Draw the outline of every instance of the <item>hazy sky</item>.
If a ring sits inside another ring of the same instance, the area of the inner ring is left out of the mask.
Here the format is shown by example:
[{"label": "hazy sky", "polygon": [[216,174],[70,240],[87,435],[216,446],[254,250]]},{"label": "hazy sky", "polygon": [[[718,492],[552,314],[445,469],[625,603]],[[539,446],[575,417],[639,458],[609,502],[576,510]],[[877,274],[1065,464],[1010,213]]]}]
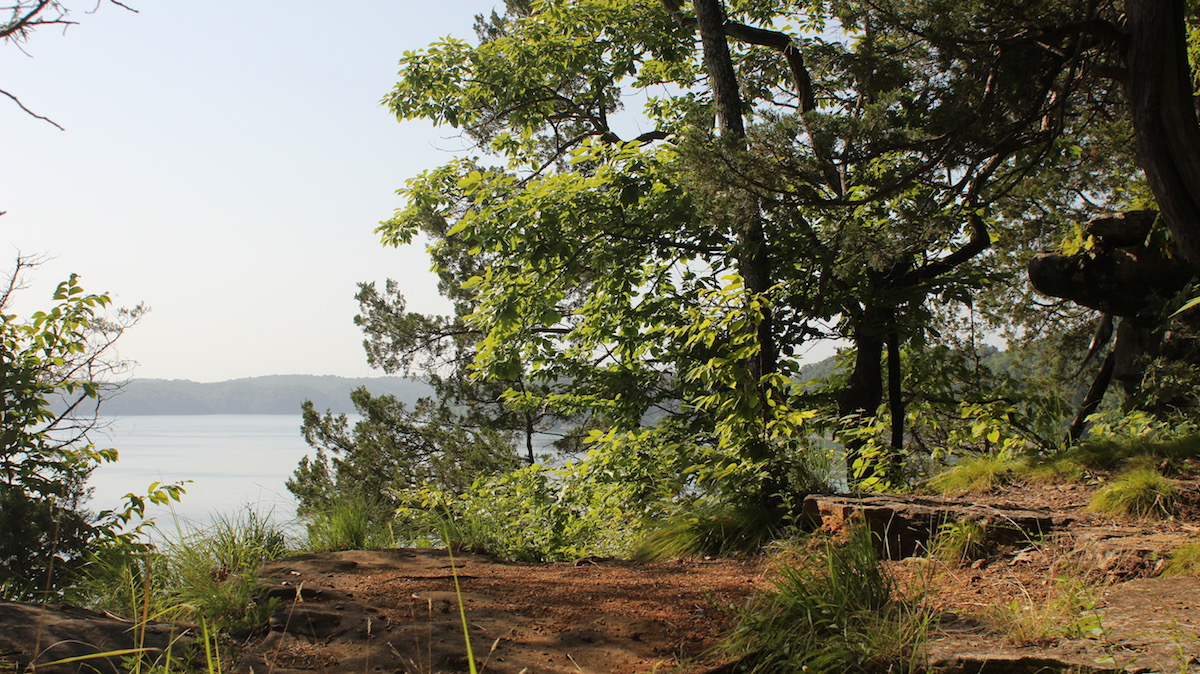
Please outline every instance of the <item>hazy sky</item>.
[{"label": "hazy sky", "polygon": [[350,3],[297,0],[126,0],[138,14],[104,3],[91,15],[92,0],[72,4],[79,26],[35,33],[22,50],[11,44],[0,47],[0,86],[66,128],[65,132],[28,116],[0,97],[0,197],[1,262],[22,253],[51,255],[16,308],[24,313],[48,305],[53,284],[75,271],[89,291],[109,291],[120,305],[148,304],[153,311],[122,340],[121,355],[139,362],[134,376],[215,381],[247,376],[300,373],[364,376],[370,374],[354,319],[356,282],[400,279],[414,311],[442,311],[423,246],[383,249],[372,229],[402,203],[394,192],[419,171],[445,162],[460,145],[451,132],[416,123],[400,124],[378,103],[395,82],[399,56],[447,34],[470,39],[473,16],[503,5],[501,0],[366,0]]}]

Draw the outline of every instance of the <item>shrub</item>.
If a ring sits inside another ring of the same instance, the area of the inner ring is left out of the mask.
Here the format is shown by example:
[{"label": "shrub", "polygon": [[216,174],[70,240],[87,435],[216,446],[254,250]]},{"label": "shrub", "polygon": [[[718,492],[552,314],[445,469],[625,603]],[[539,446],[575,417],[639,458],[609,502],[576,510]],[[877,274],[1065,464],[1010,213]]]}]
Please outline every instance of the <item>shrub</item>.
[{"label": "shrub", "polygon": [[1116,478],[1113,482],[1097,491],[1088,507],[1093,511],[1145,519],[1152,518],[1167,518],[1172,516],[1176,507],[1175,483],[1154,469],[1147,467],[1139,467],[1127,471]]},{"label": "shrub", "polygon": [[90,549],[121,534],[113,519],[131,514],[101,513],[106,517],[93,517],[84,510],[87,479],[96,466],[118,458],[114,449],[96,449],[88,435],[95,428],[97,407],[109,387],[103,380],[121,367],[121,362],[109,359],[111,348],[124,330],[135,323],[143,310],[123,311],[105,319],[101,312],[111,303],[108,295],[85,294],[75,275],[58,285],[53,295],[54,305],[25,319],[6,313],[15,291],[22,287],[21,273],[37,263],[20,257],[12,274],[0,286],[0,400],[4,401],[0,424],[0,556],[0,597],[15,599],[46,599],[61,594],[77,577]]},{"label": "shrub", "polygon": [[842,672],[914,671],[931,622],[931,613],[918,603],[901,602],[896,600],[894,583],[880,563],[872,539],[873,534],[864,526],[853,527],[850,540],[843,544],[827,542],[813,553],[794,547],[777,568],[773,586],[756,597],[743,612],[727,643],[730,651],[743,657],[743,672],[794,672],[805,671]]},{"label": "shrub", "polygon": [[406,502],[398,511],[394,527],[399,540],[417,544],[445,544],[461,550],[493,554],[506,558],[526,561],[569,560],[591,555],[614,556],[628,550],[645,516],[637,497],[638,485],[598,481],[584,468],[574,465],[559,470],[535,464],[500,476],[481,479],[466,493],[453,494],[432,487],[402,492]]}]

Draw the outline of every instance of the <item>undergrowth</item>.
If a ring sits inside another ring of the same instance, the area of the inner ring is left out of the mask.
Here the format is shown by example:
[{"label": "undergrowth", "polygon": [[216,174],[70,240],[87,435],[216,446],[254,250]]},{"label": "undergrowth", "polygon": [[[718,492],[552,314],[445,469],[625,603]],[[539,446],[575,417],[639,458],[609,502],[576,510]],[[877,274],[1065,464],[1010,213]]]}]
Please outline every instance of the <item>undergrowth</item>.
[{"label": "undergrowth", "polygon": [[743,672],[916,672],[932,619],[931,613],[920,600],[900,600],[893,580],[881,565],[869,530],[864,526],[853,527],[846,542],[827,541],[808,551],[802,543],[793,543],[781,553],[772,587],[758,594],[742,613],[726,644],[733,655],[742,658]]},{"label": "undergrowth", "polygon": [[1013,482],[1024,464],[1016,458],[1004,452],[993,454],[981,454],[965,458],[955,465],[928,480],[929,486],[938,492],[949,495],[967,493],[988,492]]},{"label": "undergrowth", "polygon": [[1008,602],[991,607],[986,615],[990,623],[1011,642],[1019,646],[1046,646],[1062,638],[1091,637],[1100,638],[1104,635],[1095,608],[1096,588],[1078,579],[1072,578],[1061,578],[1057,582],[1051,596],[1043,601],[1013,599]]}]

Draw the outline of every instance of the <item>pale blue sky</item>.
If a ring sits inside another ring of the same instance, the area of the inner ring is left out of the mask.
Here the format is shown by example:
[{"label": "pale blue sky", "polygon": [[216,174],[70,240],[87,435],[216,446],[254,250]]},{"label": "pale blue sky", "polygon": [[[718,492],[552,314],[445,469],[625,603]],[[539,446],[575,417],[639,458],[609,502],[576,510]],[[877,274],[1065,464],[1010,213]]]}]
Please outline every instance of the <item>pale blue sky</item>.
[{"label": "pale blue sky", "polygon": [[140,362],[134,376],[214,381],[247,376],[300,373],[364,376],[369,373],[354,324],[356,282],[394,277],[404,283],[414,311],[442,310],[422,247],[383,249],[372,229],[401,204],[395,193],[409,176],[446,161],[460,144],[451,132],[416,123],[398,124],[378,102],[394,84],[399,56],[447,34],[469,39],[474,15],[502,5],[502,0],[314,2],[310,0],[131,0],[137,15],[105,3],[91,15],[92,0],[83,0],[71,16],[80,22],[65,32],[43,29],[24,46],[28,56],[12,45],[0,47],[0,86],[65,127],[62,132],[0,99],[0,211],[1,261],[20,253],[52,255],[17,308],[43,307],[55,282],[76,271],[89,291],[110,291],[121,306],[145,302],[153,311],[124,340],[120,355]]}]

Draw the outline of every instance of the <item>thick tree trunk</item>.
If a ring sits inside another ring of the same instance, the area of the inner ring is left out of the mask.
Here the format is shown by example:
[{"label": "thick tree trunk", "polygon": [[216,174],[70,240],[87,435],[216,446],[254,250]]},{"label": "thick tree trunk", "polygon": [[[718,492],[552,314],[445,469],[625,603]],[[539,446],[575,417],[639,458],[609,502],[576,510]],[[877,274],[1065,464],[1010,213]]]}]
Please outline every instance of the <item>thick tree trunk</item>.
[{"label": "thick tree trunk", "polygon": [[1175,240],[1194,270],[1200,272],[1200,124],[1197,119],[1186,49],[1185,16],[1185,0],[1126,0],[1126,10],[1130,37],[1127,54],[1128,75],[1127,95],[1131,109],[1139,158],[1157,202]]},{"label": "thick tree trunk", "polygon": [[[888,394],[891,422],[891,446],[894,456],[898,456],[904,448],[905,424],[905,409],[903,397],[903,386],[899,336],[896,331],[892,330],[887,337],[888,389]],[[889,462],[889,473],[893,467]]]},{"label": "thick tree trunk", "polygon": [[[883,399],[883,380],[882,361],[884,341],[877,330],[882,317],[878,311],[868,311],[858,321],[853,339],[855,350],[855,362],[849,380],[838,396],[839,416],[844,419],[851,416],[866,417],[874,416]],[[852,487],[863,479],[873,476],[874,470],[856,476],[855,464],[861,459],[865,441],[859,438],[850,438],[845,441],[843,446],[847,471],[847,483]],[[851,421],[846,425],[851,428],[861,426],[861,421]]]}]

